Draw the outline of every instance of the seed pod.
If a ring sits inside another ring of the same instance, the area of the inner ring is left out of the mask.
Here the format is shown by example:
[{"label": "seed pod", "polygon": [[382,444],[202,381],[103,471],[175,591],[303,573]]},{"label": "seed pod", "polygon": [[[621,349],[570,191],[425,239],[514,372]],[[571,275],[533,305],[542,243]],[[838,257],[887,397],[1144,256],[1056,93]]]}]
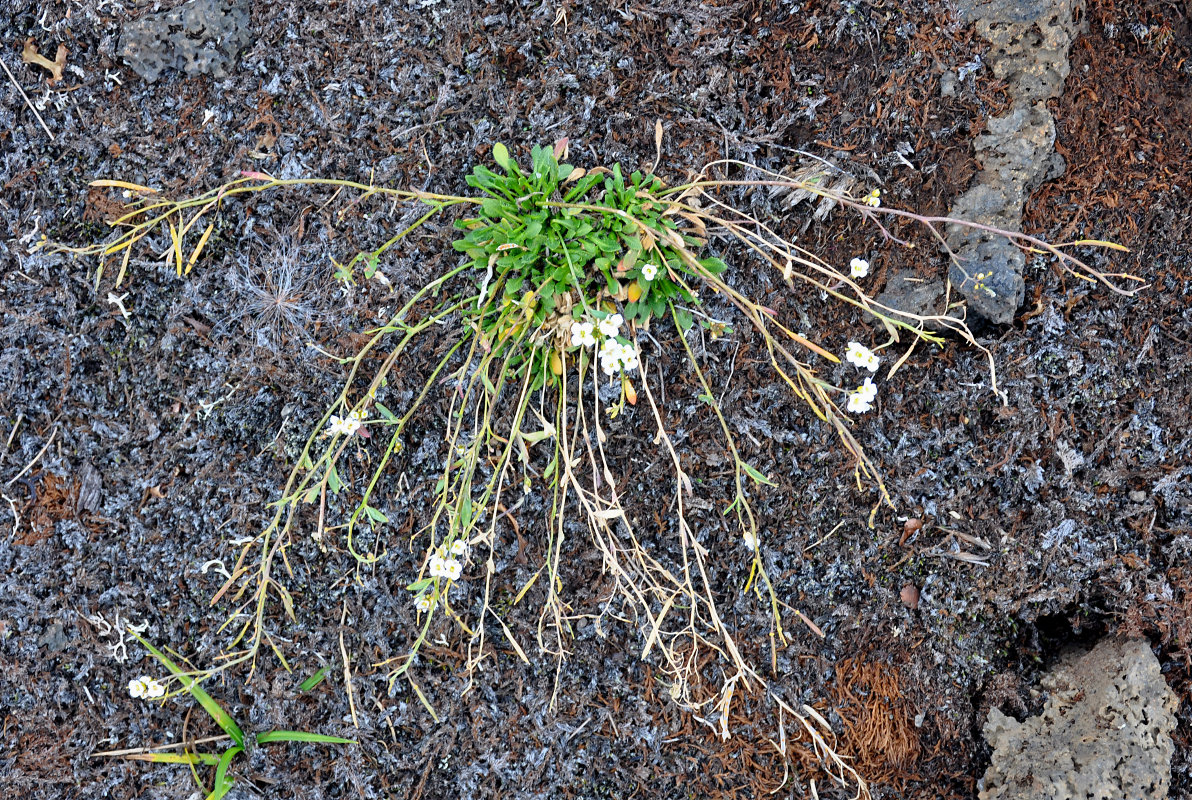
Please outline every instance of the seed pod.
[{"label": "seed pod", "polygon": [[636,405],[638,397],[634,386],[627,378],[623,378],[623,387],[626,399],[631,405]]},{"label": "seed pod", "polygon": [[639,300],[642,295],[642,290],[639,284],[637,282],[630,284],[627,290],[627,299],[631,302],[635,302]]},{"label": "seed pod", "polygon": [[560,354],[558,350],[554,350],[551,354],[550,359],[550,368],[552,373],[557,376],[563,375],[563,362]]},{"label": "seed pod", "polygon": [[904,525],[904,531],[899,541],[899,546],[903,545],[913,536],[922,529],[923,523],[921,519],[917,518],[909,518]]}]

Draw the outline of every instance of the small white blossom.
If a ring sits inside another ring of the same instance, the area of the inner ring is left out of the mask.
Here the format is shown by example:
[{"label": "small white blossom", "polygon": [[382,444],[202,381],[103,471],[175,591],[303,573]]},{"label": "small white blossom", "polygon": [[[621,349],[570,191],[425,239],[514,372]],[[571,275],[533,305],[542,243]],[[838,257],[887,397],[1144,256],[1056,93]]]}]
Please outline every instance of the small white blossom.
[{"label": "small white blossom", "polygon": [[420,594],[415,599],[415,606],[418,612],[422,613],[426,613],[432,608],[432,598],[427,594]]},{"label": "small white blossom", "polygon": [[652,281],[657,277],[658,271],[657,266],[652,263],[648,263],[641,268],[641,276],[647,281]]},{"label": "small white blossom", "polygon": [[131,697],[141,699],[156,699],[164,696],[165,692],[165,686],[155,679],[146,675],[144,675],[128,683],[128,689]]},{"label": "small white blossom", "polygon": [[867,369],[871,372],[876,372],[880,362],[880,358],[872,351],[863,345],[857,342],[849,342],[848,348],[846,354],[846,360],[857,367]]},{"label": "small white blossom", "polygon": [[867,276],[869,272],[870,266],[868,261],[859,257],[856,257],[851,260],[850,265],[851,274],[853,278],[862,278]]},{"label": "small white blossom", "polygon": [[749,550],[756,551],[758,548],[759,543],[756,534],[750,531],[745,531],[743,534],[743,542]]},{"label": "small white blossom", "polygon": [[362,424],[365,416],[360,412],[356,411],[351,411],[347,416],[342,418],[337,415],[332,415],[329,421],[328,427],[326,435],[333,436],[339,435],[352,436],[358,431]]},{"label": "small white blossom", "polygon": [[874,188],[861,202],[866,205],[873,207],[879,207],[881,203],[880,195],[881,196],[880,189]]},{"label": "small white blossom", "polygon": [[876,397],[877,391],[876,386],[872,383],[871,379],[867,377],[862,385],[850,392],[847,404],[848,411],[852,413],[862,413],[867,412],[872,409],[873,402]]},{"label": "small white blossom", "polygon": [[446,560],[441,556],[436,553],[430,557],[428,565],[428,571],[432,577],[443,577]]},{"label": "small white blossom", "polygon": [[461,562],[455,559],[446,559],[444,562],[442,575],[450,580],[454,581],[459,579],[462,573],[462,566]]},{"label": "small white blossom", "polygon": [[571,326],[571,345],[578,347],[593,347],[596,345],[595,330],[595,325],[591,322],[573,322]]},{"label": "small white blossom", "polygon": [[469,550],[466,542],[461,539],[455,541],[450,545],[449,550],[450,554],[456,556],[465,556]]},{"label": "small white blossom", "polygon": [[614,313],[599,321],[598,327],[601,334],[606,337],[615,337],[624,321],[622,315],[618,313]]}]

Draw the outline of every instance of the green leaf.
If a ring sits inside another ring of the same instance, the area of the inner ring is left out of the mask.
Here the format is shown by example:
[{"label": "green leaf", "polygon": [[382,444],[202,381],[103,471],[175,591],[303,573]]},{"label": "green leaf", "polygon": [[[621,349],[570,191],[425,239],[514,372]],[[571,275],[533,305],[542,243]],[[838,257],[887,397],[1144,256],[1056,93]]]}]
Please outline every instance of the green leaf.
[{"label": "green leaf", "polygon": [[701,259],[699,263],[713,275],[718,275],[724,272],[727,268],[726,263],[718,257]]},{"label": "green leaf", "polygon": [[131,630],[127,631],[150,652],[170,672],[178,678],[180,682],[213,719],[220,728],[242,748],[245,740],[243,732],[229,714],[221,708],[215,700],[190,676],[160,651],[136,633]]},{"label": "green leaf", "polygon": [[676,323],[680,330],[684,333],[692,327],[694,322],[693,315],[687,310],[679,308],[673,308]]},{"label": "green leaf", "polygon": [[257,743],[261,745],[278,742],[296,742],[338,744],[356,744],[355,740],[306,732],[281,730],[263,733],[256,736]]},{"label": "green leaf", "polygon": [[748,464],[743,462],[740,464],[745,473],[757,483],[772,486],[778,486],[762,473]]},{"label": "green leaf", "polygon": [[494,198],[486,198],[481,202],[482,213],[489,218],[499,219],[504,215],[507,205],[504,201]]},{"label": "green leaf", "polygon": [[383,404],[378,402],[374,404],[376,408],[388,422],[398,423],[399,421],[395,414]]},{"label": "green leaf", "polygon": [[343,485],[341,482],[334,464],[329,464],[327,471],[327,483],[328,487],[333,494],[338,494]]},{"label": "green leaf", "polygon": [[234,784],[234,779],[229,778],[227,774],[232,759],[243,750],[243,746],[235,746],[226,751],[220,759],[217,767],[213,791],[208,795],[207,800],[221,800],[230,790]]},{"label": "green leaf", "polygon": [[388,521],[387,517],[379,510],[367,504],[363,506],[363,510],[368,517],[373,521],[379,523],[387,523]]},{"label": "green leaf", "polygon": [[207,753],[151,753],[149,754],[132,754],[124,757],[131,760],[145,761],[155,763],[189,764],[209,766],[216,766],[219,762],[219,757],[213,754]]},{"label": "green leaf", "polygon": [[499,142],[494,144],[493,149],[493,157],[494,161],[508,172],[511,172],[511,160],[506,146]]},{"label": "green leaf", "polygon": [[[324,680],[330,668],[325,665],[312,675],[302,682],[299,686],[300,691],[306,692],[311,690]],[[258,742],[261,740],[258,735]]]},{"label": "green leaf", "polygon": [[406,589],[415,593],[420,592],[433,585],[433,579],[425,578],[408,585]]}]

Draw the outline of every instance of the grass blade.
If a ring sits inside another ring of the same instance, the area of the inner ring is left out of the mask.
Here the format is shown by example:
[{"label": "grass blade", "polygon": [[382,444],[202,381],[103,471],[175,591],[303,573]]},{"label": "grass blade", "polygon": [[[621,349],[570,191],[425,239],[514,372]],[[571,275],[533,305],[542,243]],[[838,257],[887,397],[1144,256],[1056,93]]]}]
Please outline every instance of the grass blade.
[{"label": "grass blade", "polygon": [[230,790],[235,783],[234,779],[228,777],[227,772],[233,758],[244,750],[239,745],[231,748],[222,755],[217,766],[214,788],[211,793],[207,796],[206,800],[221,800]]},{"label": "grass blade", "polygon": [[324,666],[300,684],[299,689],[304,692],[309,691],[322,682],[329,670],[329,667]]},{"label": "grass blade", "polygon": [[133,631],[129,632],[174,675],[208,713],[220,728],[232,738],[240,748],[243,748],[245,738],[243,732],[232,718],[206,691],[202,689],[194,679],[160,651]]},{"label": "grass blade", "polygon": [[256,735],[256,742],[261,745],[279,742],[299,742],[333,744],[356,744],[355,740],[300,731],[288,731],[282,730],[263,733]]},{"label": "grass blade", "polygon": [[217,766],[220,760],[218,756],[208,753],[141,753],[124,756],[126,760],[142,761],[156,763],[193,764],[201,764],[207,766]]}]

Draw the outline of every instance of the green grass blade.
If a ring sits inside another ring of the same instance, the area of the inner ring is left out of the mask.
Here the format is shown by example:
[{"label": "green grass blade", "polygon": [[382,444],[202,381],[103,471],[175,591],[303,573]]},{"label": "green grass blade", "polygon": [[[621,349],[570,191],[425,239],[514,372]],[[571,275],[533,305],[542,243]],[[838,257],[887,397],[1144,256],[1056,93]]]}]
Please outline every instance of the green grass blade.
[{"label": "green grass blade", "polygon": [[211,793],[207,796],[206,800],[221,800],[230,790],[235,783],[234,779],[228,777],[227,772],[233,758],[244,749],[239,746],[234,746],[225,752],[220,759],[217,767],[214,787]]},{"label": "green grass blade", "polygon": [[322,682],[329,670],[329,667],[324,666],[300,684],[299,689],[304,692],[309,691]]},{"label": "green grass blade", "polygon": [[287,731],[283,730],[263,733],[256,736],[257,743],[261,745],[278,742],[299,742],[333,744],[355,744],[355,740],[300,731]]},{"label": "green grass blade", "polygon": [[134,632],[129,632],[172,673],[208,713],[222,730],[234,740],[239,747],[243,748],[245,740],[243,732],[229,714],[204,690],[199,686],[197,682],[160,651]]}]

